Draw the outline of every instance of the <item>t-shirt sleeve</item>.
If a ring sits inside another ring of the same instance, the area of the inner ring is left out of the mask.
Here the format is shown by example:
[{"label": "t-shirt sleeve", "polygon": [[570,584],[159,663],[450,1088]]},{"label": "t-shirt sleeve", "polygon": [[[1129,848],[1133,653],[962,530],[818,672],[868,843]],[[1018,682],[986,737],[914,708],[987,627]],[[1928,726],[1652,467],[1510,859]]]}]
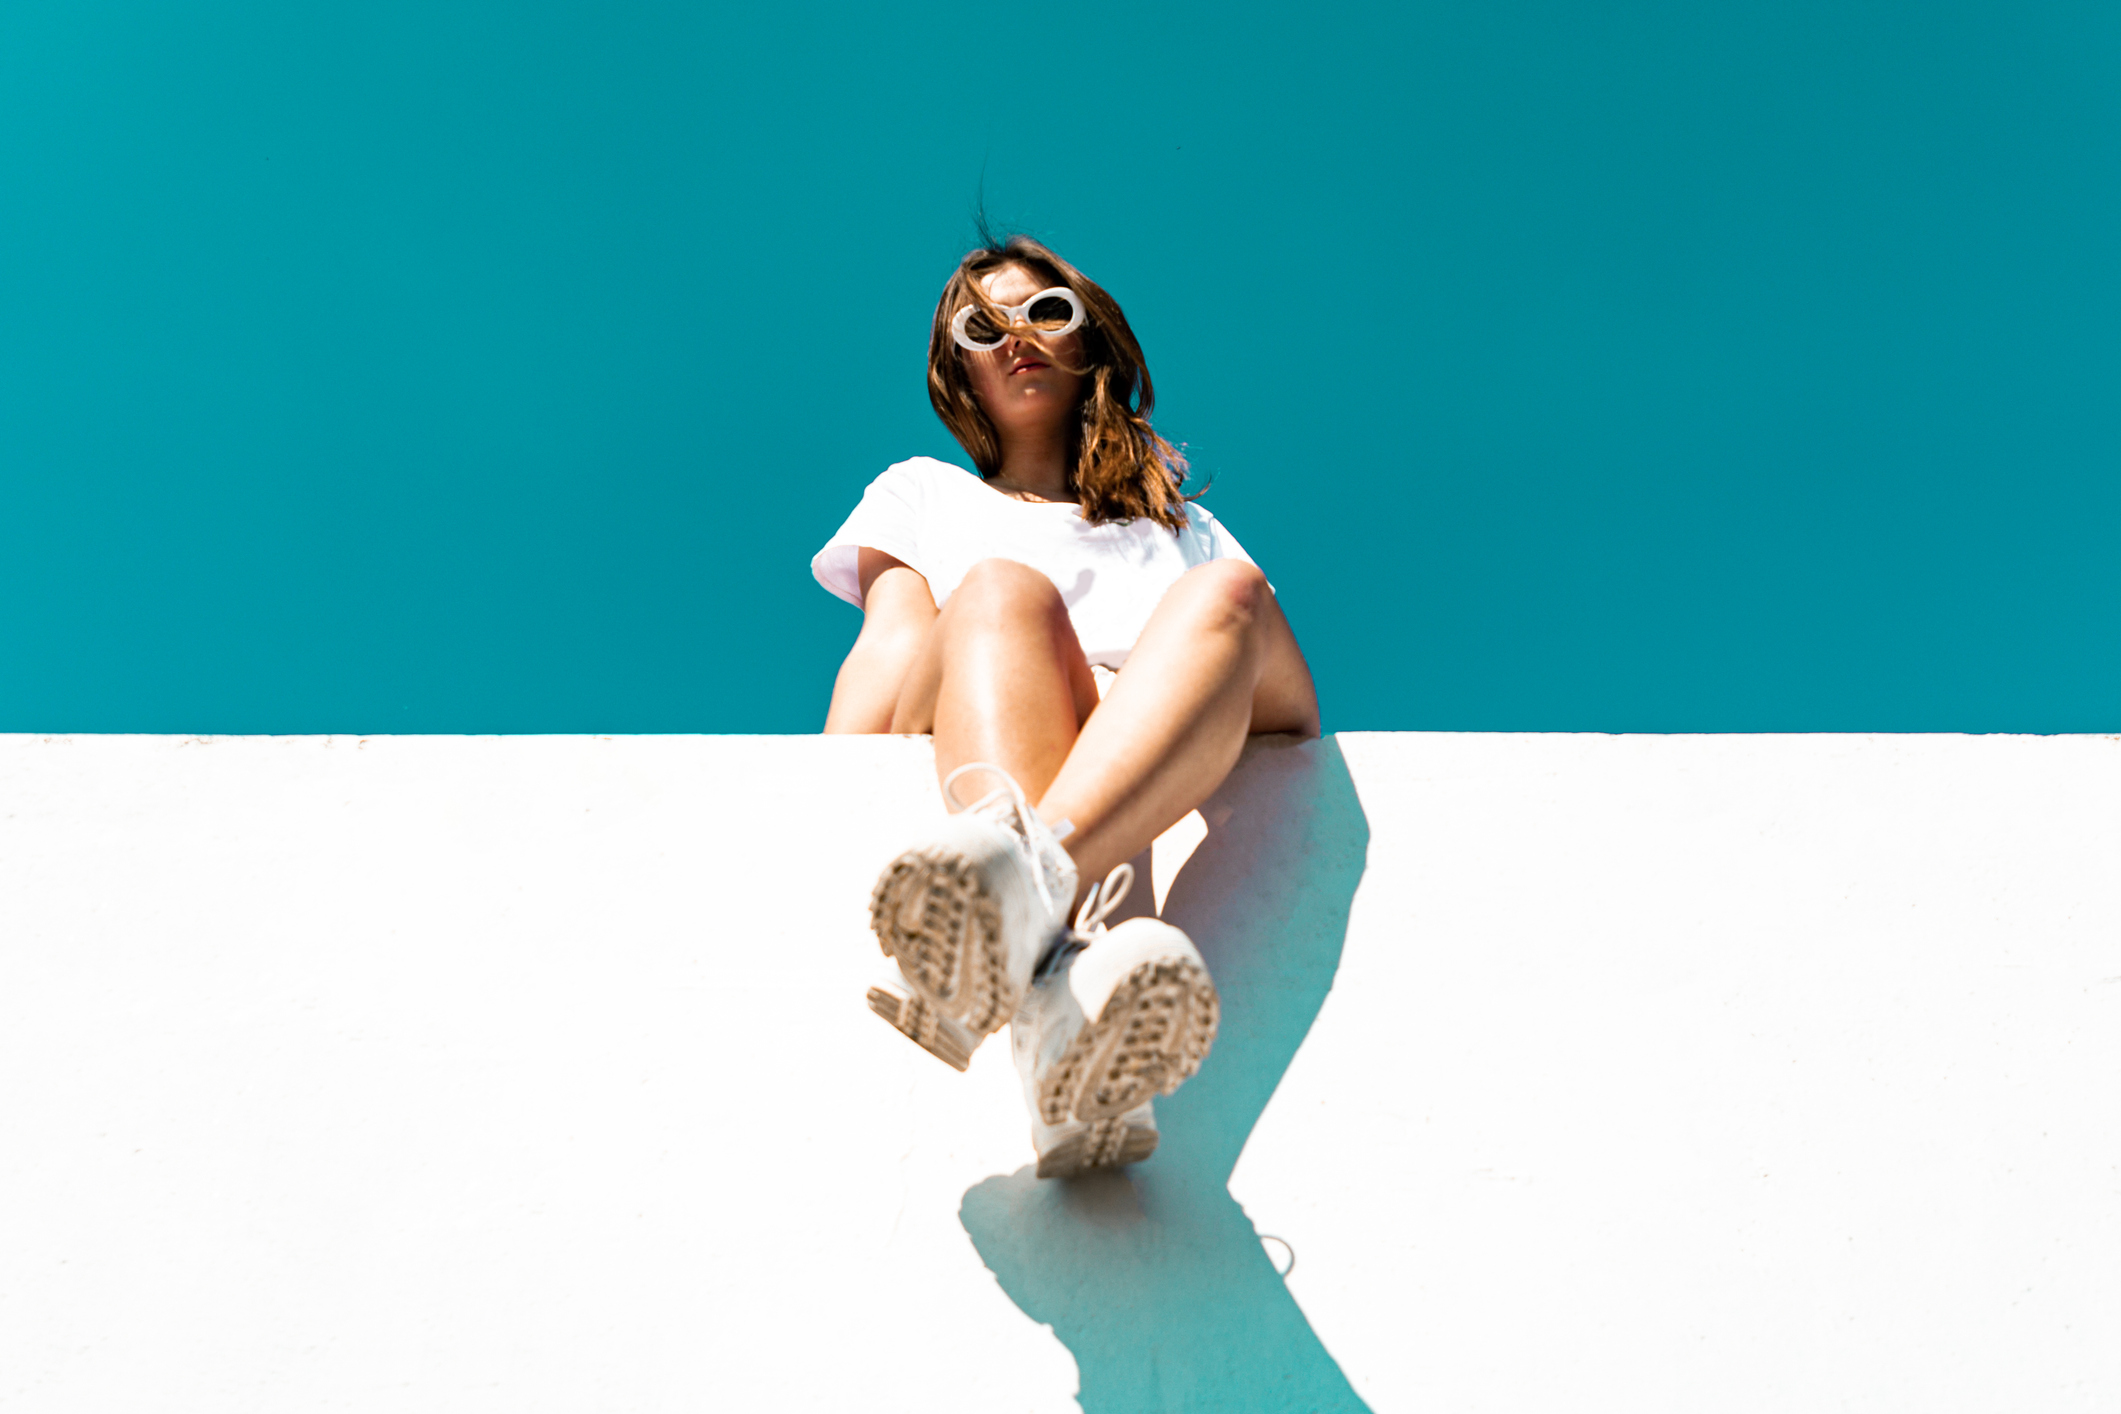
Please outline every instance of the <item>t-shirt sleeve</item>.
[{"label": "t-shirt sleeve", "polygon": [[1256,564],[1223,523],[1209,511],[1195,503],[1189,503],[1186,508],[1189,523],[1187,539],[1193,543],[1187,547],[1189,564],[1198,564],[1220,559],[1234,559]]},{"label": "t-shirt sleeve", "polygon": [[820,586],[858,608],[862,603],[859,575],[859,549],[865,546],[889,554],[921,572],[918,528],[924,488],[912,462],[893,465],[869,484],[854,511],[813,558],[811,569]]}]

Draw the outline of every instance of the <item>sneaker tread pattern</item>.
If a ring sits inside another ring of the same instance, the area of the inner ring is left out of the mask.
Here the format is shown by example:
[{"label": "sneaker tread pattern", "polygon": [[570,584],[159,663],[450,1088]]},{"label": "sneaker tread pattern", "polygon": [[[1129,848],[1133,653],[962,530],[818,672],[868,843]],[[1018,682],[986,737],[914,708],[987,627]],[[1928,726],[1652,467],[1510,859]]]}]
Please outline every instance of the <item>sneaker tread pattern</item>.
[{"label": "sneaker tread pattern", "polygon": [[1155,1128],[1130,1125],[1120,1116],[1088,1122],[1080,1131],[1068,1135],[1038,1158],[1036,1173],[1040,1179],[1071,1177],[1090,1169],[1119,1167],[1139,1162],[1151,1156],[1156,1149],[1159,1136]]},{"label": "sneaker tread pattern", "polygon": [[970,1033],[955,1022],[939,1013],[919,996],[903,997],[883,987],[873,986],[868,989],[867,1001],[873,1011],[932,1054],[960,1071],[967,1071],[972,1047],[963,1039]]},{"label": "sneaker tread pattern", "polygon": [[[893,958],[919,1002],[983,1038],[1006,1023],[1015,1005],[1008,991],[998,902],[984,889],[972,862],[945,847],[908,850],[883,871],[871,895],[871,922],[883,953]],[[901,1030],[921,1041],[916,1032],[901,1024]]]},{"label": "sneaker tread pattern", "polygon": [[1189,958],[1163,958],[1142,962],[1113,990],[1097,1020],[1087,1022],[1038,1088],[1040,1117],[1047,1124],[1109,1120],[1158,1095],[1169,1095],[1196,1072],[1211,1047],[1219,1024],[1219,999],[1204,967]]}]

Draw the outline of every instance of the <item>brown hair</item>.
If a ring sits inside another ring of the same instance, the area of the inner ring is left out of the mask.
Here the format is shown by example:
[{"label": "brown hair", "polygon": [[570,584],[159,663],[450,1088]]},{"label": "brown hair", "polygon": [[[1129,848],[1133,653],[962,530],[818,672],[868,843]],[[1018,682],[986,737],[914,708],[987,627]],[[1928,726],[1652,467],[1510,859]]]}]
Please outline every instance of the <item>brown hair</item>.
[{"label": "brown hair", "polygon": [[[1042,243],[1017,234],[998,244],[991,240],[964,256],[943,289],[932,325],[927,377],[931,405],[986,478],[1000,469],[1001,447],[998,432],[977,399],[950,324],[963,305],[974,303],[1004,326],[1009,321],[979,283],[982,277],[1005,265],[1022,265],[1053,285],[1065,286],[1081,299],[1087,317],[1077,333],[1085,367],[1070,370],[1085,375],[1085,388],[1073,437],[1075,462],[1072,481],[1085,521],[1095,524],[1145,517],[1176,532],[1186,524],[1181,488],[1189,468],[1181,452],[1152,429],[1153,385],[1140,347],[1115,299]],[[1065,367],[1044,339],[1034,332],[1020,336]]]}]

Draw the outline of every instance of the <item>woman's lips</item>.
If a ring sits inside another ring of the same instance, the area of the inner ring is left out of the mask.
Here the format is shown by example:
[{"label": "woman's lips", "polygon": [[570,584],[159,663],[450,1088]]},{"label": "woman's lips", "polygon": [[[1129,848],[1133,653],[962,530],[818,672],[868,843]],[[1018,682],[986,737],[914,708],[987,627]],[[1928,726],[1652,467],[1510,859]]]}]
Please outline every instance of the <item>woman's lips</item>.
[{"label": "woman's lips", "polygon": [[1036,360],[1023,360],[1013,366],[1010,371],[1012,375],[1049,367],[1046,363]]}]

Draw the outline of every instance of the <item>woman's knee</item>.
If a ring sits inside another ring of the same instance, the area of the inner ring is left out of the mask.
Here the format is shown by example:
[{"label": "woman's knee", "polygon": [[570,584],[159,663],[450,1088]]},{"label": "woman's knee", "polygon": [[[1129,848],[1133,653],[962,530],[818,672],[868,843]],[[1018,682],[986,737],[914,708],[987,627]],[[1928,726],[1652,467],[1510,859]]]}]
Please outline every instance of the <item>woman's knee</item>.
[{"label": "woman's knee", "polygon": [[1054,584],[1043,572],[1019,562],[1002,558],[989,558],[974,565],[950,596],[943,611],[946,617],[960,624],[969,619],[1020,622],[1027,619],[1066,620],[1066,606]]},{"label": "woman's knee", "polygon": [[1202,615],[1237,625],[1248,625],[1258,622],[1272,598],[1272,592],[1263,573],[1251,562],[1240,560],[1218,560],[1192,568],[1180,579],[1188,593],[1189,603]]}]

